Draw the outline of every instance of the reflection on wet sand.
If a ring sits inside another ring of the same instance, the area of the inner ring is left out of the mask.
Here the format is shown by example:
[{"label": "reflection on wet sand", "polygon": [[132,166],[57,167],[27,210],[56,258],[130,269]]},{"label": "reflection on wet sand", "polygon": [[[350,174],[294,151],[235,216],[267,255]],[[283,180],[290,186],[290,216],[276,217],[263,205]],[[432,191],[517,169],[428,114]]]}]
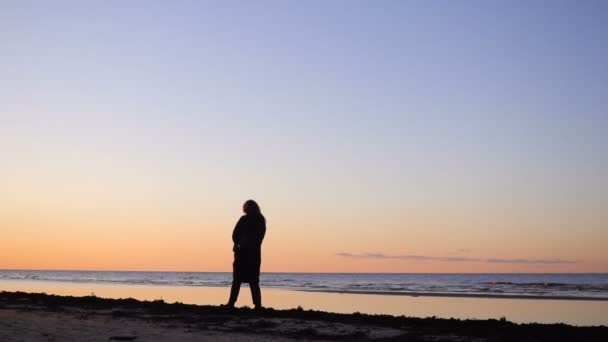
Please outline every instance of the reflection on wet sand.
[{"label": "reflection on wet sand", "polygon": [[[308,309],[345,313],[360,312],[366,313],[400,315],[423,317],[433,316],[449,318],[475,318],[484,319],[505,317],[512,322],[529,322],[552,323],[560,322],[577,325],[608,325],[608,303],[604,301],[542,300],[444,297],[420,297],[304,292],[273,289],[263,289],[264,305],[279,309],[294,308],[299,306]],[[228,299],[229,288],[169,286],[118,285],[82,283],[70,283],[31,281],[1,281],[0,290],[9,291],[42,292],[50,294],[82,296],[93,294],[100,297],[115,298],[126,298],[130,297],[142,300],[153,300],[162,299],[169,303],[177,301],[185,303],[215,305],[224,304]],[[242,296],[236,306],[252,306],[251,298]]]}]

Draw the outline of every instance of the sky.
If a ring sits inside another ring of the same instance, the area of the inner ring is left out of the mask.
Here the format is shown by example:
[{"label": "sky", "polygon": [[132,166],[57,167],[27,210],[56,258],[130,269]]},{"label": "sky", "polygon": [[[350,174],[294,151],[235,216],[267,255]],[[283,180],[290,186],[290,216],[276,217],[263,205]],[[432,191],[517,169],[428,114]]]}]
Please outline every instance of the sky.
[{"label": "sky", "polygon": [[608,272],[608,4],[603,1],[170,1],[0,1],[0,269],[154,270],[161,271],[231,271],[232,264],[231,233],[246,199],[258,200],[269,225],[263,248],[263,272]]}]

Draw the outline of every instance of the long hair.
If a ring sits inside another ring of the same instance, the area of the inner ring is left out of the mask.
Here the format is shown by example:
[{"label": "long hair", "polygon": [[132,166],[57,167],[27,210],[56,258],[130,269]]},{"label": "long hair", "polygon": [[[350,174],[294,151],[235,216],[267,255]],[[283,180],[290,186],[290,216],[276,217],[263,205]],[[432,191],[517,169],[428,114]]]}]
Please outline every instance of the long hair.
[{"label": "long hair", "polygon": [[248,215],[260,218],[262,222],[266,223],[266,220],[261,211],[260,207],[257,202],[251,199],[250,199],[245,202],[243,207],[244,207],[245,214]]}]

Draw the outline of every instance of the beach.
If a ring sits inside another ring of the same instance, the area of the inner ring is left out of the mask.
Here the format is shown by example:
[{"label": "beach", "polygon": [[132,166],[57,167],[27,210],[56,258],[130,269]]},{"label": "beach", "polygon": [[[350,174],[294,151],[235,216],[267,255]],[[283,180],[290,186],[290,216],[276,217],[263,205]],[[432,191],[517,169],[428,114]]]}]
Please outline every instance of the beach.
[{"label": "beach", "polygon": [[0,340],[8,342],[19,341],[33,342],[53,341],[266,341],[314,340],[319,341],[353,340],[358,341],[490,341],[605,341],[608,336],[608,327],[575,327],[562,324],[517,324],[504,320],[465,320],[430,318],[418,318],[401,316],[356,314],[340,314],[301,309],[279,310],[272,309],[254,310],[246,308],[234,309],[208,305],[169,304],[162,300],[150,301],[140,301],[133,299],[105,299],[93,296],[78,297],[14,292],[0,292]]},{"label": "beach", "polygon": [[[462,294],[454,294],[449,296],[424,294],[411,295],[397,294],[370,294],[287,290],[263,287],[263,305],[277,309],[300,308],[347,314],[357,312],[371,314],[383,314],[401,316],[450,318],[465,319],[498,319],[503,318],[516,323],[562,323],[580,326],[608,325],[608,301],[601,299],[588,300],[556,298],[540,299],[534,297],[529,299],[508,297],[502,298],[474,295],[466,297]],[[92,295],[105,298],[134,298],[140,300],[163,300],[169,303],[178,302],[201,305],[218,305],[226,303],[229,291],[228,287],[213,286],[153,285],[114,283],[32,280],[6,280],[0,280],[0,291],[18,291],[75,296],[88,296]],[[243,285],[237,306],[253,306],[248,286]],[[37,271],[36,276],[43,274]]]}]

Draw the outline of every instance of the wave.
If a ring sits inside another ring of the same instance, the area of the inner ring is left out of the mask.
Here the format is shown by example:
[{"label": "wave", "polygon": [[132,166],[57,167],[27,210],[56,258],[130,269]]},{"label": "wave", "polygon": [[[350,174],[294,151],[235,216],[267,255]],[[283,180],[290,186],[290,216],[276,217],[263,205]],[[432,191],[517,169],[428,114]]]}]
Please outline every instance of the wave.
[{"label": "wave", "polygon": [[608,293],[608,284],[602,284],[596,285],[581,283],[566,283],[536,282],[527,283],[507,282],[489,282],[484,284],[491,287],[500,288],[510,288],[536,292],[545,290],[556,291],[568,291],[591,292]]},{"label": "wave", "polygon": [[[423,274],[311,274],[289,273],[262,273],[261,282],[264,287],[301,291],[330,292],[342,293],[423,296],[457,296],[480,297],[518,298],[569,299],[581,299],[608,300],[608,274],[592,275],[557,275],[483,274],[476,275],[464,274],[435,275]],[[91,283],[125,285],[168,286],[211,287],[229,287],[232,279],[231,273],[182,272],[143,272],[81,271],[0,271],[0,281],[38,281],[80,283]]]}]

